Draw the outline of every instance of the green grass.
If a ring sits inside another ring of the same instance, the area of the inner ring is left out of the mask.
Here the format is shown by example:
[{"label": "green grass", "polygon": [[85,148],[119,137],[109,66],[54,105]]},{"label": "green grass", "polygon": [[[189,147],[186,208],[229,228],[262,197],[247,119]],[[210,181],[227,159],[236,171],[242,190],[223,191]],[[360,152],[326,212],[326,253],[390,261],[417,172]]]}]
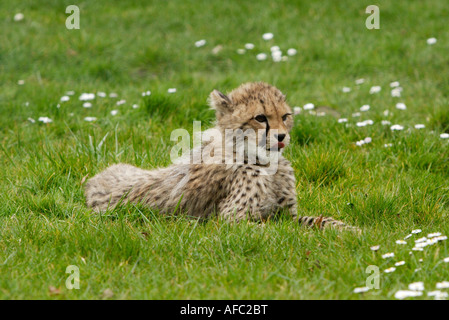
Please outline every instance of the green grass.
[{"label": "green grass", "polygon": [[[418,1],[379,1],[381,30],[365,29],[365,7],[373,3],[352,1],[180,1],[77,1],[81,11],[81,30],[65,29],[65,8],[71,1],[0,1],[0,263],[0,299],[103,299],[105,289],[111,289],[114,299],[394,299],[394,293],[415,281],[423,281],[430,292],[438,281],[449,280],[449,268],[441,260],[449,255],[446,241],[409,255],[415,238],[437,231],[449,235],[449,141],[438,138],[440,133],[449,132],[449,75],[447,19],[449,11],[446,0]],[[203,130],[211,126],[215,116],[207,107],[206,98],[213,89],[228,91],[249,80],[273,83],[285,93],[292,107],[309,103],[332,107],[349,120],[350,127],[329,116],[318,117],[304,113],[296,117],[287,156],[296,172],[299,215],[329,215],[364,229],[363,235],[301,228],[287,217],[261,225],[242,223],[234,226],[218,220],[199,222],[182,217],[165,217],[142,207],[124,207],[101,217],[85,208],[82,181],[114,163],[123,162],[149,169],[170,164],[170,132],[178,127],[192,131],[192,120],[202,120]],[[352,293],[355,287],[364,287],[368,265],[376,265],[382,271],[401,260],[407,261],[393,273],[381,273],[380,289],[361,294]],[[260,52],[268,53],[272,45],[299,50],[287,62],[257,61],[254,56]],[[89,110],[77,99],[82,92],[118,92],[118,98],[96,98]],[[69,264],[80,268],[80,290],[68,290],[65,285]],[[398,80],[403,88],[402,98],[391,97],[389,83]],[[402,246],[394,243],[419,227],[424,231]],[[379,123],[383,118],[406,127],[396,133]],[[250,41],[256,48],[241,56],[235,51]],[[358,119],[350,116],[366,103],[372,107]],[[374,125],[358,128],[355,122],[372,118]],[[58,102],[69,89],[77,93],[67,102]],[[371,136],[373,142],[358,148],[354,142]],[[369,95],[370,86],[382,85],[381,93]],[[261,37],[264,32],[274,32],[274,39],[266,42]],[[36,121],[42,115],[54,120],[49,125]],[[15,13],[24,12],[24,21],[13,22]],[[439,40],[433,47],[425,44],[430,36]],[[195,48],[194,42],[206,38],[206,46]],[[397,101],[408,105],[405,111],[395,109]],[[383,260],[381,254],[395,252],[395,258]],[[423,130],[412,128],[418,122],[427,125]],[[366,82],[358,87],[353,82],[360,77]],[[94,123],[82,120],[88,116],[98,117]],[[211,52],[218,44],[223,48],[217,55]],[[371,246],[381,244],[379,252],[370,251]],[[353,88],[350,93],[341,92],[344,85]],[[167,88],[178,88],[175,94],[167,94]],[[151,90],[150,97],[142,97],[141,92]],[[115,117],[109,113],[115,109],[120,111]],[[120,98],[127,102],[117,107]]]}]

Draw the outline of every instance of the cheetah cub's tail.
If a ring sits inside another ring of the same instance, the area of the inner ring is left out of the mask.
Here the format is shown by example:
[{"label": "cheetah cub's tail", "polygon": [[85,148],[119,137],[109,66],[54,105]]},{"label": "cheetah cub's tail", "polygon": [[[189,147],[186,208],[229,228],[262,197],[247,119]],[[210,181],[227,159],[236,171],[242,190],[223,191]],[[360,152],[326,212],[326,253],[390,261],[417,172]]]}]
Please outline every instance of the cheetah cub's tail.
[{"label": "cheetah cub's tail", "polygon": [[141,186],[145,184],[145,180],[149,175],[148,171],[140,169],[130,165],[124,164],[117,164],[108,168],[102,172],[96,175],[87,182],[85,188],[86,204],[95,211],[100,213],[113,208],[120,202],[127,202]]},{"label": "cheetah cub's tail", "polygon": [[303,216],[298,219],[299,224],[304,225],[311,227],[315,226],[321,229],[328,228],[334,228],[340,230],[352,231],[354,232],[361,233],[361,229],[358,228],[353,226],[348,225],[341,221],[333,219],[334,218],[328,217],[322,217],[324,216],[315,217],[307,216]]}]

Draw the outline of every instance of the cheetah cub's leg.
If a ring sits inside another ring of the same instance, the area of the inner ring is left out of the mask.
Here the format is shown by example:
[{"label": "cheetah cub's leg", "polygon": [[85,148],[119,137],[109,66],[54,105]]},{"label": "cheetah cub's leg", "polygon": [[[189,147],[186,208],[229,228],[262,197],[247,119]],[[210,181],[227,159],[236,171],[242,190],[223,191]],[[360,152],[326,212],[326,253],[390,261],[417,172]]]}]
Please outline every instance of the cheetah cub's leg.
[{"label": "cheetah cub's leg", "polygon": [[311,227],[316,226],[321,229],[328,228],[334,228],[340,230],[354,231],[360,233],[361,229],[358,228],[353,226],[348,225],[341,221],[333,219],[334,218],[329,217],[325,217],[321,216],[317,217],[305,216],[301,216],[298,220],[299,224],[304,225]]}]

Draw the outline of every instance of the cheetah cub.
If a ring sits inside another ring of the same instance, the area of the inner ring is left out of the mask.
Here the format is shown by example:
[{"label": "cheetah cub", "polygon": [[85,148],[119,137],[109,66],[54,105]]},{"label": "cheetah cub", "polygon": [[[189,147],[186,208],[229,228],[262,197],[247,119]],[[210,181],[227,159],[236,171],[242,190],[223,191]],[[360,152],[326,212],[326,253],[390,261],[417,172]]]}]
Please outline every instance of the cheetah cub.
[{"label": "cheetah cub", "polygon": [[[298,217],[295,175],[290,163],[282,155],[284,148],[288,146],[290,139],[289,133],[293,125],[292,112],[283,95],[278,89],[265,83],[245,83],[227,95],[215,90],[210,94],[209,103],[216,112],[217,123],[213,129],[215,133],[214,139],[204,142],[190,153],[188,157],[168,167],[151,170],[143,170],[127,164],[118,164],[111,166],[88,181],[86,185],[86,192],[87,205],[97,212],[103,212],[125,202],[141,203],[150,208],[158,210],[162,213],[172,213],[176,209],[189,215],[204,218],[217,214],[227,220],[238,221],[245,219],[256,221],[266,220],[282,211],[289,214],[303,224],[320,228],[329,226],[344,229],[357,229],[329,217]],[[201,161],[192,161],[199,155],[203,155]],[[217,135],[223,138],[216,139]]]}]

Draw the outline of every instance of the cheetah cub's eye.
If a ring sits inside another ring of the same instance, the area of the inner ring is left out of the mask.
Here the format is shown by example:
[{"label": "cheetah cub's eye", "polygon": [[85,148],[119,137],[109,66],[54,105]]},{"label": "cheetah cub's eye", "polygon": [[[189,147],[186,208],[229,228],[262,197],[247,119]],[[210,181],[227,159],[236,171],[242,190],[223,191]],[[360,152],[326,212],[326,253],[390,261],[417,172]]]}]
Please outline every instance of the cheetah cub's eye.
[{"label": "cheetah cub's eye", "polygon": [[266,116],[262,115],[259,115],[255,117],[255,121],[256,120],[259,122],[267,122],[267,120]]},{"label": "cheetah cub's eye", "polygon": [[288,116],[292,114],[290,113],[288,113],[286,114],[282,117],[283,122],[284,121],[285,122],[286,121]]}]

